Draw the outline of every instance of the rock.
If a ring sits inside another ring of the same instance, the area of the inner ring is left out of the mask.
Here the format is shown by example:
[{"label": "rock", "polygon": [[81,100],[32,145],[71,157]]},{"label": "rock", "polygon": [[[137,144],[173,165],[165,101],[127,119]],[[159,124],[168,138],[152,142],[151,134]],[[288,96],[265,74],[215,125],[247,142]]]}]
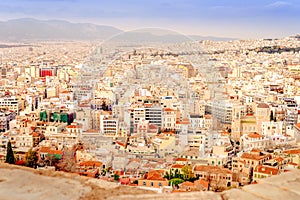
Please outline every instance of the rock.
[{"label": "rock", "polygon": [[229,189],[231,190],[224,191],[221,196],[223,200],[237,200],[241,199],[246,200],[260,200],[263,199],[253,194],[249,193],[247,193],[247,192],[240,189]]}]

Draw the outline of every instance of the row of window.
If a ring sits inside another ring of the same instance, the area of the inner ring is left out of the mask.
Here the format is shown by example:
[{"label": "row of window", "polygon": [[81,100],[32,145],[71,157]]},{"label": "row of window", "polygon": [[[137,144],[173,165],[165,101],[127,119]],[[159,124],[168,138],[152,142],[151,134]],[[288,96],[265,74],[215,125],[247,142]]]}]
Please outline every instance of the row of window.
[{"label": "row of window", "polygon": [[[154,182],[150,182],[150,186],[154,187],[152,186],[154,186]],[[161,187],[162,185],[161,181],[160,183],[159,181],[158,186]],[[146,182],[144,180],[143,185],[144,186],[146,186]]]}]

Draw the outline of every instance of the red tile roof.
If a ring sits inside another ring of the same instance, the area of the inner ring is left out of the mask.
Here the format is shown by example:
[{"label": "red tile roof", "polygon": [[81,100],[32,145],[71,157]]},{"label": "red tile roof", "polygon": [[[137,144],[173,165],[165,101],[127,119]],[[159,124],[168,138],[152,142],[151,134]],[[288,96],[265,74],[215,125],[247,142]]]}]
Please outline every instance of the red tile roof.
[{"label": "red tile roof", "polygon": [[194,167],[194,171],[202,171],[214,173],[219,173],[232,174],[233,172],[226,168],[221,167],[217,166],[213,166],[201,165],[195,165]]},{"label": "red tile roof", "polygon": [[257,105],[257,108],[269,108],[269,105],[265,103],[261,103]]},{"label": "red tile roof", "polygon": [[241,157],[243,159],[258,160],[256,161],[261,160],[267,158],[271,158],[271,155],[264,155],[266,154],[262,155],[251,153],[243,153]]},{"label": "red tile roof", "polygon": [[172,168],[181,169],[186,165],[177,164],[173,164],[171,167]]},{"label": "red tile roof", "polygon": [[157,173],[153,173],[150,177],[148,174],[147,180],[151,180],[162,181],[166,181],[167,179],[162,177],[161,174]]},{"label": "red tile roof", "polygon": [[254,170],[254,172],[262,173],[265,174],[274,175],[278,175],[279,173],[279,169],[266,166],[262,166],[261,165],[257,166]]},{"label": "red tile roof", "polygon": [[187,161],[187,158],[176,158],[175,161]]},{"label": "red tile roof", "polygon": [[94,167],[92,166],[101,167],[102,166],[102,162],[98,161],[83,161],[78,165],[81,166],[89,166]]},{"label": "red tile roof", "polygon": [[298,164],[293,162],[288,162],[287,164],[295,166],[299,165]]},{"label": "red tile roof", "polygon": [[282,162],[284,159],[282,157],[278,157],[273,160],[276,160],[278,162]]},{"label": "red tile roof", "polygon": [[289,154],[300,154],[300,149],[292,149],[284,151],[284,153]]},{"label": "red tile roof", "polygon": [[65,128],[82,128],[82,126],[80,125],[69,125]]},{"label": "red tile roof", "polygon": [[194,185],[195,184],[189,181],[186,181],[182,183],[181,182],[180,186],[193,187]]},{"label": "red tile roof", "polygon": [[167,112],[171,112],[176,110],[169,108],[165,108],[164,111]]},{"label": "red tile roof", "polygon": [[196,185],[199,184],[206,188],[208,191],[208,185],[209,185],[208,181],[207,181],[201,179],[194,181],[195,186]]},{"label": "red tile roof", "polygon": [[260,138],[264,136],[259,135],[261,134],[255,133],[251,133],[247,135],[249,138]]},{"label": "red tile roof", "polygon": [[41,148],[40,146],[39,152],[42,153],[48,153],[49,152],[51,148],[50,147],[46,147],[42,146]]},{"label": "red tile roof", "polygon": [[63,151],[59,150],[54,150],[50,149],[48,153],[49,154],[55,155],[53,154],[62,155],[63,155]]}]

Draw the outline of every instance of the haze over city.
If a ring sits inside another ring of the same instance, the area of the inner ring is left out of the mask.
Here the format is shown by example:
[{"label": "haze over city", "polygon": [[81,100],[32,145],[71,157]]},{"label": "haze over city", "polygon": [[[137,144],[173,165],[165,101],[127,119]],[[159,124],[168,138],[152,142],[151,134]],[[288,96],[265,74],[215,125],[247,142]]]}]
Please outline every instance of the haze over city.
[{"label": "haze over city", "polygon": [[174,30],[183,34],[194,35],[226,37],[246,39],[249,38],[279,38],[294,35],[300,32],[300,26],[296,26],[300,19],[300,6],[298,0],[286,0],[282,1],[270,0],[253,0],[249,1],[231,0],[188,0],[184,1],[180,0],[129,0],[125,1],[121,0],[113,0],[109,1],[99,0],[37,0],[4,0],[0,2],[0,17],[2,21],[10,19],[21,18],[52,19],[62,19],[73,22],[86,22],[114,26],[126,31],[134,29],[149,27],[157,27]]}]

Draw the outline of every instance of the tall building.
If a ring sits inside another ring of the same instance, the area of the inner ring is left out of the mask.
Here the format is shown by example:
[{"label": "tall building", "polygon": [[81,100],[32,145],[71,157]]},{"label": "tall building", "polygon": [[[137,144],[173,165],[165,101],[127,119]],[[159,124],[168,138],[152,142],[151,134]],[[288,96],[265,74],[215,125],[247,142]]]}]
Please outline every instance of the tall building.
[{"label": "tall building", "polygon": [[103,116],[102,114],[101,119],[100,126],[100,130],[101,134],[106,135],[104,136],[109,136],[114,137],[118,136],[118,131],[119,133],[118,127],[119,123],[117,118],[114,118],[110,116]]},{"label": "tall building", "polygon": [[225,124],[231,124],[232,122],[232,103],[228,102],[230,101],[220,100],[222,101],[211,101],[206,104],[205,110],[206,114],[211,114],[211,115],[222,123]]}]

